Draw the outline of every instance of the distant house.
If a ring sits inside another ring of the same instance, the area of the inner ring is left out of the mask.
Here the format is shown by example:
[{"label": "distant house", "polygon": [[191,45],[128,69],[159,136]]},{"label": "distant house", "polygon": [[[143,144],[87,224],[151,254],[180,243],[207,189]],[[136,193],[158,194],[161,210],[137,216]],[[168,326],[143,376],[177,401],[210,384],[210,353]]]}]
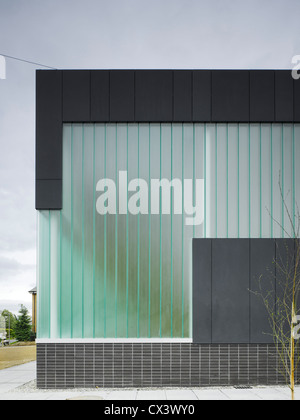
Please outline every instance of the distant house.
[{"label": "distant house", "polygon": [[28,292],[32,295],[32,330],[35,334],[36,332],[36,301],[37,289],[35,286],[33,289]]}]

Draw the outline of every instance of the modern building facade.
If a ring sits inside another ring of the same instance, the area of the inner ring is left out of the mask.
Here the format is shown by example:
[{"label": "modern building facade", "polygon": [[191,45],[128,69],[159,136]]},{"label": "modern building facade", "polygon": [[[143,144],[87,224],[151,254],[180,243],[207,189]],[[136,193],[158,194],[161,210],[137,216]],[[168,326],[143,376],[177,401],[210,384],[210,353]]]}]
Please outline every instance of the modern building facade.
[{"label": "modern building facade", "polygon": [[270,287],[276,302],[276,284],[279,275],[273,263],[294,253],[293,228],[297,221],[297,206],[300,202],[300,82],[293,79],[290,71],[125,70],[37,71],[36,176],[36,208],[38,212],[38,305],[37,380],[40,388],[83,386],[187,386],[276,384],[283,380],[277,370],[278,363],[266,310],[255,294],[259,276],[266,277],[265,290]]}]

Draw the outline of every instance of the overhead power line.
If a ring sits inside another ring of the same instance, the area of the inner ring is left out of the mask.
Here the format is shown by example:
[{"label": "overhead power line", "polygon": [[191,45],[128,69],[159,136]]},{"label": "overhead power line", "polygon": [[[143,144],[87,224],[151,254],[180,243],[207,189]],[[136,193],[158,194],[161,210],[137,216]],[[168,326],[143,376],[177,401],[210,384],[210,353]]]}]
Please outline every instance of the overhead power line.
[{"label": "overhead power line", "polygon": [[55,70],[57,70],[56,68],[52,67],[39,63],[23,59],[17,57],[11,56],[4,54],[0,53],[0,56],[14,60],[20,61],[25,63],[39,66]]}]

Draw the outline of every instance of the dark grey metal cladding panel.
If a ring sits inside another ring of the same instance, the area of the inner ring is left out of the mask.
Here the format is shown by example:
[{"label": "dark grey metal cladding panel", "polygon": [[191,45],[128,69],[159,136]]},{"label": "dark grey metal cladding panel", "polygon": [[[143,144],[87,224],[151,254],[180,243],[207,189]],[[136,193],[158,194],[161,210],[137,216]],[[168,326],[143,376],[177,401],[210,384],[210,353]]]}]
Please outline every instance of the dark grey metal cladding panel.
[{"label": "dark grey metal cladding panel", "polygon": [[62,71],[37,71],[36,74],[36,179],[62,179],[62,105],[61,101],[62,91]]},{"label": "dark grey metal cladding panel", "polygon": [[300,79],[296,80],[294,80],[294,122],[296,122],[300,123]]},{"label": "dark grey metal cladding panel", "polygon": [[193,343],[211,343],[212,338],[211,329],[211,270],[212,256],[211,252],[212,240],[208,239],[193,239]]},{"label": "dark grey metal cladding panel", "polygon": [[[285,238],[280,239],[276,239],[276,275],[277,285],[279,281],[285,282],[286,275],[291,273],[294,266],[295,261],[295,242],[293,239]],[[277,289],[278,293],[280,291]]]},{"label": "dark grey metal cladding panel", "polygon": [[288,69],[287,71],[276,71],[275,74],[275,122],[293,122],[293,102],[294,97],[293,90],[293,79],[291,73]]},{"label": "dark grey metal cladding panel", "polygon": [[36,202],[35,206],[37,210],[60,210],[62,207],[62,180],[36,180]]},{"label": "dark grey metal cladding panel", "polygon": [[63,72],[63,122],[90,122],[90,105],[91,101],[90,96],[90,71],[84,70],[67,70]]},{"label": "dark grey metal cladding panel", "polygon": [[265,299],[268,295],[268,301],[271,307],[275,310],[275,295],[276,291],[275,278],[275,240],[271,239],[251,239],[250,242],[250,343],[273,343],[272,330],[270,326],[269,317],[266,307],[262,299],[261,294]]},{"label": "dark grey metal cladding panel", "polygon": [[219,239],[213,241],[212,246],[212,343],[249,343],[249,266],[249,239]]},{"label": "dark grey metal cladding panel", "polygon": [[[291,292],[292,276],[294,271],[295,255],[295,244],[293,239],[276,239],[276,298],[278,302],[276,308],[277,313],[281,313],[286,309],[282,302],[285,302],[290,309],[292,306]],[[285,318],[287,319],[282,323],[281,327],[284,332],[288,337],[290,334],[290,319]],[[287,294],[286,291],[291,291]]]},{"label": "dark grey metal cladding panel", "polygon": [[110,122],[134,122],[134,81],[135,75],[134,71],[128,70],[114,70],[110,72]]},{"label": "dark grey metal cladding panel", "polygon": [[171,122],[173,119],[173,71],[165,70],[142,70],[136,72],[135,89],[135,120],[141,122]]},{"label": "dark grey metal cladding panel", "polygon": [[295,241],[292,239],[276,239],[276,295],[279,300],[283,298],[285,293],[285,290],[288,284],[291,286],[292,276],[294,272],[295,258]]},{"label": "dark grey metal cladding panel", "polygon": [[109,120],[109,71],[105,70],[101,71],[93,70],[91,72],[91,122],[108,122]]},{"label": "dark grey metal cladding panel", "polygon": [[174,109],[173,122],[183,122],[192,121],[192,71],[174,71]]},{"label": "dark grey metal cladding panel", "polygon": [[212,101],[211,96],[212,86],[211,75],[211,71],[202,70],[198,71],[194,70],[192,74],[193,74],[193,122],[211,122],[212,119],[211,110]]},{"label": "dark grey metal cladding panel", "polygon": [[[146,70],[104,71],[74,70],[54,71],[37,71],[36,116],[36,180],[57,180],[62,178],[62,122],[69,122],[180,122],[189,121],[190,115],[193,122],[250,122],[250,73],[252,82],[251,97],[251,117],[258,122],[271,122],[272,114],[275,122],[300,122],[300,80],[293,80],[293,93],[291,89],[290,71],[272,71],[260,72],[232,70],[222,71],[194,70],[196,71]],[[268,73],[275,74],[275,99],[272,87],[272,78],[267,77]],[[265,98],[267,105],[260,99]]]},{"label": "dark grey metal cladding panel", "polygon": [[212,71],[212,122],[249,122],[249,71],[227,70],[222,71]]},{"label": "dark grey metal cladding panel", "polygon": [[268,71],[260,70],[256,71],[250,71],[250,122],[270,122],[274,121],[275,115],[275,109],[274,105],[275,93],[274,87],[275,87],[274,75],[274,71]]}]

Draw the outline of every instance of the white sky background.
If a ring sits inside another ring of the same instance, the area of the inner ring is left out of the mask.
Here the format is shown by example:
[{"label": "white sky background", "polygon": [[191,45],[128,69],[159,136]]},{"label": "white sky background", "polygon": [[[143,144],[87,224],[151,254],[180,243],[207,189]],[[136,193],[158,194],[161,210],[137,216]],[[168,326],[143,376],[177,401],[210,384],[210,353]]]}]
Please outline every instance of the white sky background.
[{"label": "white sky background", "polygon": [[[25,59],[61,69],[126,69],[131,68],[186,69],[290,69],[292,57],[300,54],[300,0],[93,0],[0,0],[0,53]],[[0,303],[0,310],[8,309],[17,314],[21,302],[31,311],[31,297],[27,292],[36,285],[35,269],[36,263],[36,217],[34,192],[35,158],[35,70],[40,67],[6,59],[6,80],[0,80]]]}]

